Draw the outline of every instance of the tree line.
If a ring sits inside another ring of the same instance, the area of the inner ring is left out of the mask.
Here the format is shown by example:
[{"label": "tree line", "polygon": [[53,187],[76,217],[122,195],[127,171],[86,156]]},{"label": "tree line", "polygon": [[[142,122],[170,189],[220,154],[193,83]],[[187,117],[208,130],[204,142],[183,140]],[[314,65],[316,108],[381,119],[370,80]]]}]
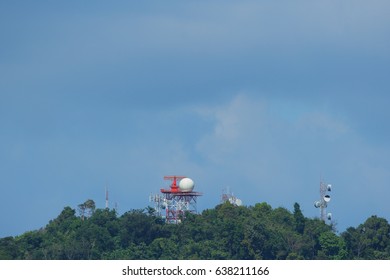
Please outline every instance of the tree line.
[{"label": "tree line", "polygon": [[0,238],[0,259],[81,260],[100,259],[106,260],[143,259],[203,259],[224,259],[311,260],[323,259],[327,260],[358,259],[390,259],[390,225],[386,219],[375,216],[371,216],[363,223],[356,227],[349,227],[344,233],[336,234],[334,226],[325,224],[321,219],[304,217],[298,203],[294,203],[294,208],[292,212],[283,207],[273,208],[265,202],[249,206],[235,206],[228,202],[218,205],[213,209],[204,210],[201,214],[187,213],[185,219],[180,224],[165,224],[163,220],[155,214],[152,208],[132,210],[120,215],[113,209],[96,209],[93,200],[88,200],[79,206],[80,214],[70,207],[65,207],[57,217],[41,229],[27,232],[19,236]]}]

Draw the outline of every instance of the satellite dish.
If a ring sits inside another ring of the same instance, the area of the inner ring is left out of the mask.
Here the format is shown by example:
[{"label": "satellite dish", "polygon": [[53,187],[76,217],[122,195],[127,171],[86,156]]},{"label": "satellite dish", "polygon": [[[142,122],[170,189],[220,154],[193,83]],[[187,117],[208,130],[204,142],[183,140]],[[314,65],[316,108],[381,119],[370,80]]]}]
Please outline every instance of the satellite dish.
[{"label": "satellite dish", "polygon": [[237,206],[241,206],[242,205],[242,201],[241,200],[237,198],[235,202],[235,203]]},{"label": "satellite dish", "polygon": [[315,201],[314,204],[315,207],[318,208],[322,205],[321,204],[320,201]]},{"label": "satellite dish", "polygon": [[331,199],[329,195],[325,195],[323,198],[323,199],[325,202],[329,202]]},{"label": "satellite dish", "polygon": [[330,220],[332,219],[332,213],[328,213],[327,215],[327,219]]},{"label": "satellite dish", "polygon": [[332,190],[332,186],[333,185],[329,184],[327,186],[327,191],[331,191]]}]

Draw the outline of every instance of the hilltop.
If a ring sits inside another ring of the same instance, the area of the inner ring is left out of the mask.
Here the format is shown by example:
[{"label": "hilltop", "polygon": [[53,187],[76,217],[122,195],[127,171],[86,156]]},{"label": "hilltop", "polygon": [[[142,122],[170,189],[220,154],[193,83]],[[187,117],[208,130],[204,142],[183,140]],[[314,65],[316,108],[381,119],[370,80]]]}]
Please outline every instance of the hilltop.
[{"label": "hilltop", "polygon": [[57,217],[49,222],[43,229],[26,232],[20,236],[0,238],[0,259],[74,259],[78,260],[91,259],[255,259],[283,260],[290,259],[304,259],[308,260],[323,259],[390,259],[390,226],[387,220],[373,215],[356,228],[351,227],[340,234],[336,233],[334,227],[325,224],[322,220],[304,217],[297,202],[292,213],[283,207],[273,209],[268,203],[258,203],[253,206],[235,206],[227,202],[212,209],[208,209],[197,215],[188,213],[181,224],[165,224],[161,218],[154,215],[154,210],[150,208],[129,211],[119,216],[115,210],[89,208],[87,204],[84,210],[92,210],[77,215],[75,210],[67,205]]}]

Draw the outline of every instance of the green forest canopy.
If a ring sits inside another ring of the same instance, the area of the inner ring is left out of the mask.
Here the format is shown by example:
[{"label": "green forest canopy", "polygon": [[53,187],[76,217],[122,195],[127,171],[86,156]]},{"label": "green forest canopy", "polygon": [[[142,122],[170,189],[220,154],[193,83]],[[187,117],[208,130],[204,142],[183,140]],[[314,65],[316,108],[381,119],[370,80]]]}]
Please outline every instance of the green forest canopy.
[{"label": "green forest canopy", "polygon": [[59,215],[42,229],[27,232],[19,236],[0,238],[0,259],[74,259],[78,260],[91,259],[236,259],[244,260],[251,259],[285,260],[292,259],[314,260],[319,259],[390,259],[390,225],[386,219],[375,216],[371,216],[362,224],[355,228],[351,227],[337,235],[333,227],[316,218],[307,218],[302,214],[299,204],[295,202],[293,213],[282,207],[273,209],[270,205],[264,202],[251,206],[235,206],[227,202],[206,210],[198,215],[188,213],[182,223],[175,225],[166,223],[159,217],[155,216],[152,208],[129,211],[119,216],[114,209],[96,209],[93,201],[89,200],[79,206],[79,215],[70,207],[65,207]]}]

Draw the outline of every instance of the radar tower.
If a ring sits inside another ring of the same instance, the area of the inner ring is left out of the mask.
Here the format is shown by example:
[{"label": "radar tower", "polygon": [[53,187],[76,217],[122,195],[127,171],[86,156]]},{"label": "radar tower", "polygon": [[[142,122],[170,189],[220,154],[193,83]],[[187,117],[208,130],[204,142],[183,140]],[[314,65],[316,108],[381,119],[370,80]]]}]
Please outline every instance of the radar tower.
[{"label": "radar tower", "polygon": [[201,193],[193,191],[194,187],[194,183],[193,180],[185,176],[179,176],[176,175],[172,176],[164,176],[164,180],[168,180],[172,181],[169,189],[160,189],[161,194],[150,194],[149,201],[154,203],[154,209],[156,215],[162,217],[166,223],[173,224],[178,224],[184,219],[187,212],[192,213],[197,213],[197,198],[203,194]]}]

